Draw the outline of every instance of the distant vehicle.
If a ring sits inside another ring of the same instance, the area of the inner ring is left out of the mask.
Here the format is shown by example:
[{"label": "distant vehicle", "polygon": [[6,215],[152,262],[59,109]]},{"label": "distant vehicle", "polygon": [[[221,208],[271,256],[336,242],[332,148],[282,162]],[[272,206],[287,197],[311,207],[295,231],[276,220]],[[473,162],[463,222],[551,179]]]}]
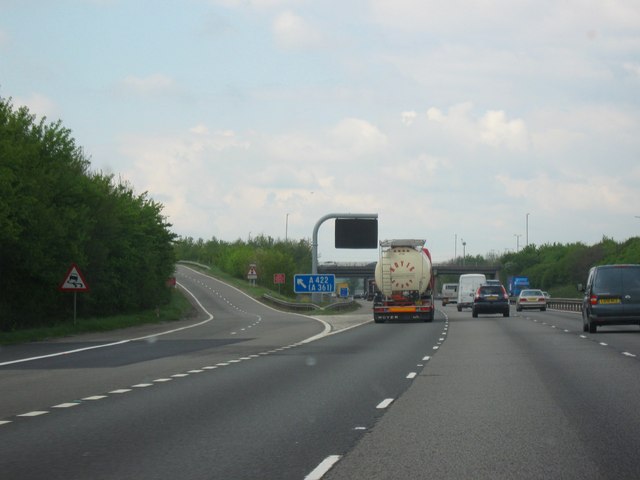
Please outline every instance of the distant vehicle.
[{"label": "distant vehicle", "polygon": [[524,276],[509,276],[508,279],[508,290],[510,295],[514,297],[518,297],[521,291],[525,289],[529,289],[530,285],[528,277]]},{"label": "distant vehicle", "polygon": [[435,283],[430,253],[424,246],[425,240],[403,239],[380,241],[380,255],[375,270],[375,280],[379,293],[375,296],[373,308],[374,322],[379,323],[394,319],[403,320],[416,319],[430,322],[434,320],[435,308],[433,300],[433,290]]},{"label": "distant vehicle", "polygon": [[541,290],[537,289],[527,289],[521,291],[516,301],[516,310],[519,312],[525,309],[539,309],[542,311],[546,311],[546,298]]},{"label": "distant vehicle", "polygon": [[442,305],[445,306],[449,303],[457,303],[457,298],[458,284],[454,283],[445,283],[442,287],[441,297],[442,301]]},{"label": "distant vehicle", "polygon": [[479,287],[474,297],[474,300],[472,308],[472,315],[475,319],[481,313],[500,313],[505,317],[509,317],[510,313],[510,307],[509,297],[505,289],[502,285],[488,285],[486,284]]},{"label": "distant vehicle", "polygon": [[544,291],[543,290],[543,295],[544,295],[547,301],[549,301],[551,298],[550,294],[548,292]]},{"label": "distant vehicle", "polygon": [[486,276],[483,274],[464,274],[459,277],[458,288],[457,309],[460,313],[463,308],[471,308],[473,304],[475,293],[480,286],[486,283]]},{"label": "distant vehicle", "polygon": [[367,301],[373,301],[376,294],[377,288],[376,289],[375,279],[368,279],[367,282],[365,297]]},{"label": "distant vehicle", "polygon": [[485,283],[485,285],[494,285],[501,286],[502,284],[500,280],[498,279],[487,279]]},{"label": "distant vehicle", "polygon": [[640,265],[634,264],[625,264],[623,265],[607,265],[592,267],[589,272],[586,287],[579,286],[579,290],[584,292],[581,310],[583,323],[583,330],[595,334],[599,325],[617,325],[640,324]]}]

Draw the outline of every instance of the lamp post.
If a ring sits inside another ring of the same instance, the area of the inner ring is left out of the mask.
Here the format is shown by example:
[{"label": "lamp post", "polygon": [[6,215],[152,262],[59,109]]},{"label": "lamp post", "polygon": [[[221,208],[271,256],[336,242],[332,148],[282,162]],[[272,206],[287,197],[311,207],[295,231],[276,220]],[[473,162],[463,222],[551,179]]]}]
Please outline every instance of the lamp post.
[{"label": "lamp post", "polygon": [[523,235],[521,234],[514,234],[514,235],[516,238],[516,253],[520,252],[519,251],[519,238]]},{"label": "lamp post", "polygon": [[461,241],[463,248],[463,258],[462,265],[465,266],[466,254],[466,243],[462,238]]},{"label": "lamp post", "polygon": [[526,231],[525,242],[525,246],[528,247],[529,243],[528,235],[529,223],[529,217],[530,213],[526,213]]},{"label": "lamp post", "polygon": [[457,234],[458,233],[454,234],[454,259],[457,263]]},{"label": "lamp post", "polygon": [[288,238],[288,218],[290,214],[291,213],[286,213],[285,230],[285,242],[287,242]]}]

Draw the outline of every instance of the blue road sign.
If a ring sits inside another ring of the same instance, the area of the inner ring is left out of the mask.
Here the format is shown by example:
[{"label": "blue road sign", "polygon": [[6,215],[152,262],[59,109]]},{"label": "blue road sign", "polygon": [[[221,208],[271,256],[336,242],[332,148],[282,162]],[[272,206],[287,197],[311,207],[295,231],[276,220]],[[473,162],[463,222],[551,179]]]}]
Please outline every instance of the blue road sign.
[{"label": "blue road sign", "polygon": [[327,274],[323,275],[319,274],[296,274],[294,277],[294,293],[333,293],[335,290],[335,275],[331,274]]}]

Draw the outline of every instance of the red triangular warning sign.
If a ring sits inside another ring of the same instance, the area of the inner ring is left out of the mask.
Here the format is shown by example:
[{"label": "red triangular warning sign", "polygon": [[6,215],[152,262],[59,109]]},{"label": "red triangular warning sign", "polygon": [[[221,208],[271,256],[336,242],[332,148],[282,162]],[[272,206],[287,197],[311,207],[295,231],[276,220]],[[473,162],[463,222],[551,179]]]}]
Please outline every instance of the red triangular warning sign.
[{"label": "red triangular warning sign", "polygon": [[88,291],[89,288],[77,265],[74,262],[69,269],[63,281],[59,286],[59,290],[64,291]]}]

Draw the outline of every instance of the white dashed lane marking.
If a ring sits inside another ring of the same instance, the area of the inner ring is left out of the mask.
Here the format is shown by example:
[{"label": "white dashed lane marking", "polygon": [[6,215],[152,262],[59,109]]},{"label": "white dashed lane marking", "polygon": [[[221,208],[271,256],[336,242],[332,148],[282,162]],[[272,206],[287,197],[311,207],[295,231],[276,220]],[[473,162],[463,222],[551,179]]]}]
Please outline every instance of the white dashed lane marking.
[{"label": "white dashed lane marking", "polygon": [[378,409],[384,409],[388,407],[394,400],[393,398],[388,398],[384,400],[375,407]]},{"label": "white dashed lane marking", "polygon": [[[546,322],[539,322],[536,318],[522,317],[540,325],[549,326],[554,329],[558,329],[565,333],[571,333],[572,330],[559,328],[555,325],[551,325]],[[596,341],[595,339],[584,334],[578,334],[577,337],[581,339],[585,339],[593,341],[599,345],[605,347],[611,346],[607,342]],[[628,357],[635,358],[638,356],[630,352],[623,351],[618,353]]]},{"label": "white dashed lane marking", "polygon": [[69,403],[64,403],[57,405],[56,405],[51,408],[59,408],[59,409],[75,407],[75,406],[79,405],[79,403],[73,402],[67,402]]}]

